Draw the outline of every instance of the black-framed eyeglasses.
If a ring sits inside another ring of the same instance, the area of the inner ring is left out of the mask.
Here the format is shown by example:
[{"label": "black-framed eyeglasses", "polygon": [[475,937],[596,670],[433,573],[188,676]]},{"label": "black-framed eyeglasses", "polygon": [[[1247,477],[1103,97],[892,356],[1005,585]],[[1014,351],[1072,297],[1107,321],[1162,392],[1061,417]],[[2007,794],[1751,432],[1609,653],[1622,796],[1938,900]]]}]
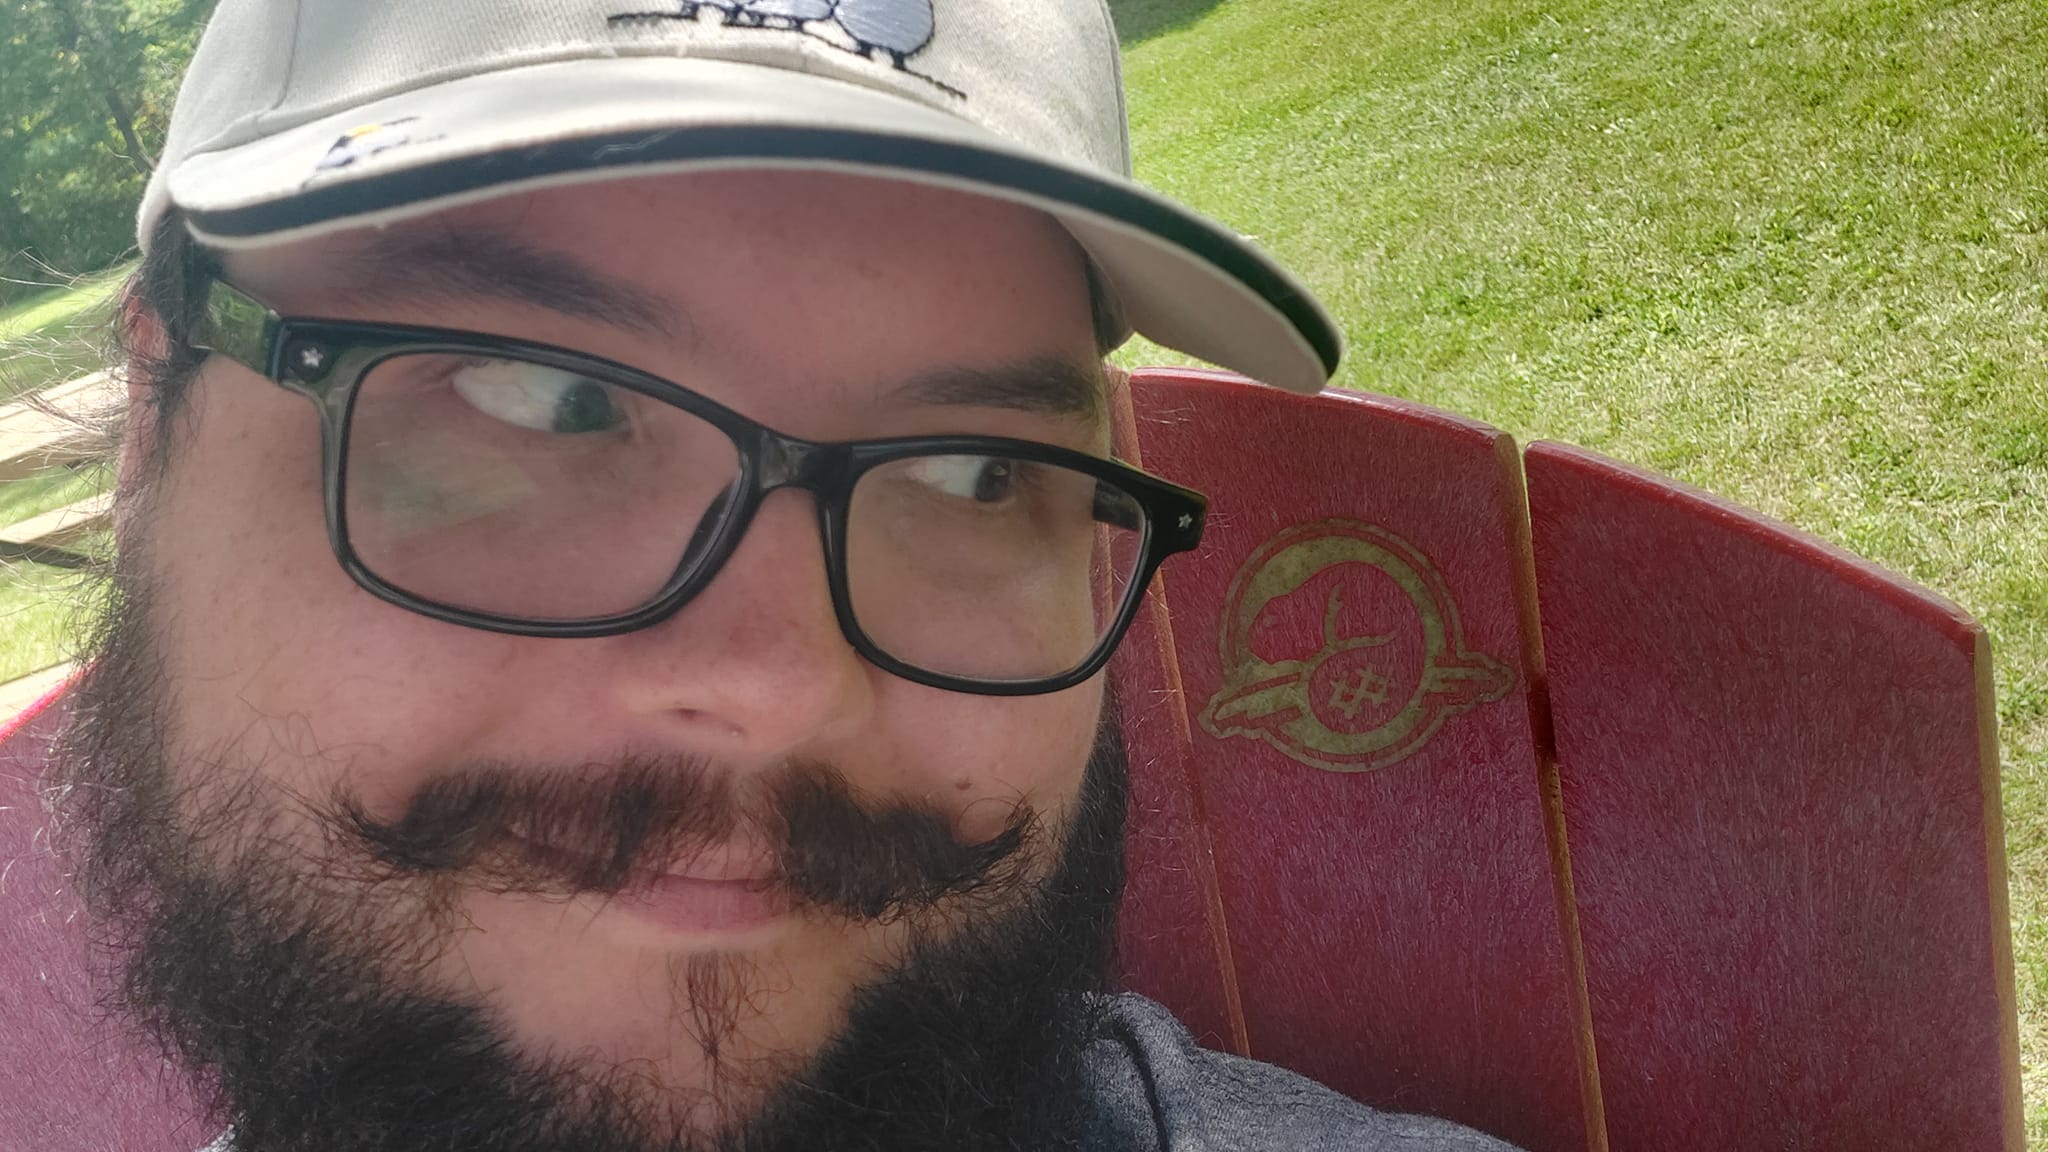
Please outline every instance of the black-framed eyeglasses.
[{"label": "black-framed eyeglasses", "polygon": [[529,636],[597,637],[648,627],[674,614],[719,573],[769,492],[796,487],[814,495],[834,612],[846,640],[874,665],[918,683],[977,694],[1022,695],[1062,690],[1095,675],[1111,655],[1162,560],[1200,542],[1206,502],[1201,495],[1114,461],[1039,442],[986,436],[928,436],[819,444],[782,434],[673,383],[613,361],[553,346],[463,331],[282,317],[223,281],[214,284],[200,344],[313,401],[321,417],[325,514],[332,548],[345,571],[370,594],[423,615],[470,627]]}]

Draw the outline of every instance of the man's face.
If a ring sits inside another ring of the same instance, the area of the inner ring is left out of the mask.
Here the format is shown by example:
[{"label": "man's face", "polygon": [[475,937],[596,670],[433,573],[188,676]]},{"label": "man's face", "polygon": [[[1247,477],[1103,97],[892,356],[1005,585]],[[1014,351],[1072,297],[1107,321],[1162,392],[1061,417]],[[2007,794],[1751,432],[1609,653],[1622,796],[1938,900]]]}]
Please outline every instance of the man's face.
[{"label": "man's face", "polygon": [[[177,825],[166,840],[217,878],[246,883],[283,924],[297,916],[361,943],[359,977],[476,1010],[526,1064],[620,1071],[659,1090],[681,1129],[724,1130],[843,1033],[858,993],[966,932],[1014,913],[1042,890],[1071,828],[1104,706],[1100,682],[1033,698],[984,697],[916,685],[867,665],[846,642],[834,617],[812,497],[790,489],[771,494],[718,577],[676,615],[650,629],[598,639],[524,639],[444,624],[371,598],[334,561],[323,524],[318,420],[308,402],[216,356],[198,375],[140,519],[124,525],[150,646],[166,686],[156,739]],[[1099,372],[1080,255],[1050,219],[1016,207],[903,185],[809,175],[721,174],[573,186],[453,210],[424,221],[229,259],[227,278],[283,314],[466,329],[592,352],[666,378],[791,436],[820,441],[947,433],[1001,435],[1106,453],[1105,404],[1067,405],[910,385],[1051,361]],[[840,814],[915,813],[965,849],[1017,836],[995,879],[967,875],[876,917],[804,899],[775,882],[805,835],[785,817],[794,781],[825,788],[825,826],[841,829],[813,865],[894,876],[866,854],[908,851],[890,840],[903,821],[847,825]],[[466,863],[479,827],[511,837],[516,868],[405,870],[365,850],[355,834],[424,838]],[[544,304],[513,299],[489,254],[506,238],[585,277],[590,292]],[[577,884],[590,862],[550,858],[558,848],[617,858],[606,883]],[[622,803],[658,800],[655,833],[637,841]]]}]

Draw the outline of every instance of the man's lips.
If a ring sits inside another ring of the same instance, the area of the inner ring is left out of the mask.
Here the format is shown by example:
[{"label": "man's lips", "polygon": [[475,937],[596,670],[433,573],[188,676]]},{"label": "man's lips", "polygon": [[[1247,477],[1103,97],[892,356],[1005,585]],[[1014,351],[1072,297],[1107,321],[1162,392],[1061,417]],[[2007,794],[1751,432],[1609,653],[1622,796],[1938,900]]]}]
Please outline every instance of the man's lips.
[{"label": "man's lips", "polygon": [[778,883],[781,873],[774,857],[751,845],[723,845],[692,853],[657,875],[633,877],[616,902],[624,909],[671,930],[695,933],[730,933],[759,928],[789,913],[790,900]]},{"label": "man's lips", "polygon": [[628,886],[612,901],[612,905],[670,930],[689,933],[735,933],[761,928],[789,914],[792,906],[788,897],[777,885],[757,880],[702,879],[666,873]]},{"label": "man's lips", "polygon": [[[633,870],[609,904],[670,930],[689,933],[736,933],[762,927],[790,913],[792,902],[780,885],[781,869],[775,857],[760,847],[746,844],[716,845],[688,852],[660,871]],[[559,850],[544,848],[521,837],[522,850],[537,858],[550,859],[573,871],[575,858]]]}]

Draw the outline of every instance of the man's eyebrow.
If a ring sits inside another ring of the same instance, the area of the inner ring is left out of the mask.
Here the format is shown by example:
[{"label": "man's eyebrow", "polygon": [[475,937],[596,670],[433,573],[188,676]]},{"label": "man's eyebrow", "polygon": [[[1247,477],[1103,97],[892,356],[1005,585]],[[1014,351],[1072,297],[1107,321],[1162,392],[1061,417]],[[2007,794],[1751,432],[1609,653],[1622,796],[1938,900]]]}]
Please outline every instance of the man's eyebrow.
[{"label": "man's eyebrow", "polygon": [[642,288],[602,274],[568,254],[537,247],[500,228],[458,225],[383,233],[345,259],[340,292],[362,303],[398,297],[409,302],[487,300],[515,303],[674,340],[680,318],[674,306]]},{"label": "man's eyebrow", "polygon": [[1039,415],[1094,420],[1103,414],[1106,384],[1100,365],[1083,366],[1067,359],[1047,356],[985,368],[953,368],[921,375],[893,390],[890,398],[908,404],[967,406],[1010,409]]}]

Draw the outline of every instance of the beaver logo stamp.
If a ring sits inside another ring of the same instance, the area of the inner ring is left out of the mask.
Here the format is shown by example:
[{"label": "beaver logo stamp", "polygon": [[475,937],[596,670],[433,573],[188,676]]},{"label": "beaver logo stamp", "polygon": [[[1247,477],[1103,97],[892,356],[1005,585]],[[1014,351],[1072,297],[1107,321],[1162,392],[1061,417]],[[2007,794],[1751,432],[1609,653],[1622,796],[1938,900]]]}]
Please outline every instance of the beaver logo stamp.
[{"label": "beaver logo stamp", "polygon": [[1393,765],[1422,749],[1452,717],[1507,696],[1516,678],[1503,662],[1467,648],[1456,606],[1443,580],[1426,556],[1397,535],[1373,525],[1343,519],[1299,525],[1269,540],[1248,559],[1230,585],[1219,632],[1224,683],[1198,717],[1201,728],[1218,739],[1243,738],[1263,741],[1298,762],[1333,772],[1369,771]]}]

